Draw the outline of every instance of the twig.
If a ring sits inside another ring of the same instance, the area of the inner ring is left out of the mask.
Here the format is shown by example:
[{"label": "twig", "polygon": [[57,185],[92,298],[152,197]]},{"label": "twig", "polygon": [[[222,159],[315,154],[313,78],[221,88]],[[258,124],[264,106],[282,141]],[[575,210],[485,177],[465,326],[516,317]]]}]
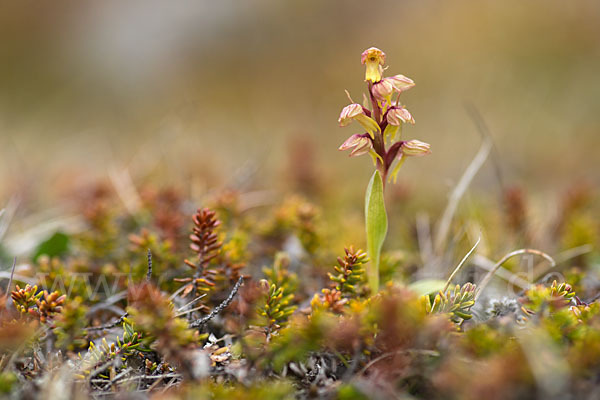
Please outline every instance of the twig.
[{"label": "twig", "polygon": [[161,391],[159,394],[159,395],[164,393],[169,389],[174,386],[178,378],[179,377],[173,377],[165,386]]},{"label": "twig", "polygon": [[201,305],[201,306],[196,307],[189,310],[182,311],[177,313],[176,316],[176,317],[180,317],[184,315],[186,315],[202,309],[206,309],[206,307],[205,305]]},{"label": "twig", "polygon": [[[521,289],[525,289],[530,286],[530,282],[526,281],[515,274],[502,267],[498,267],[496,271],[495,275],[500,278]],[[489,272],[495,267],[495,263],[487,258],[479,254],[475,254],[472,261],[474,265]]]},{"label": "twig", "polygon": [[6,298],[8,298],[12,284],[13,279],[16,266],[16,262],[17,258],[15,256],[13,259],[13,263],[12,265],[10,278],[6,289],[6,295],[5,293]]},{"label": "twig", "polygon": [[15,276],[14,277],[13,281],[22,282],[28,284],[32,285],[30,286],[36,285],[37,281],[33,278],[24,276],[18,274],[14,274],[10,273],[7,271],[0,271],[0,279],[10,279],[11,275]]},{"label": "twig", "polygon": [[160,378],[160,379],[155,380],[155,382],[150,385],[147,390],[150,392],[156,388],[160,383],[162,383],[164,378]]},{"label": "twig", "polygon": [[588,300],[584,303],[590,304],[594,302],[599,299],[600,299],[600,293],[599,293],[593,297],[589,300]]},{"label": "twig", "polygon": [[487,158],[492,148],[492,143],[489,138],[485,138],[479,150],[465,171],[449,197],[448,203],[442,217],[438,228],[436,232],[435,243],[435,251],[439,254],[449,232],[451,222],[461,199],[471,182]]},{"label": "twig", "polygon": [[149,283],[151,281],[152,273],[152,254],[150,249],[148,249],[147,256],[148,268],[146,278],[146,279]]},{"label": "twig", "polygon": [[169,296],[169,300],[173,300],[178,295],[185,290],[186,286],[187,285],[185,285],[181,287],[172,294]]},{"label": "twig", "polygon": [[457,274],[462,267],[470,256],[474,252],[481,240],[480,236],[474,245],[471,249],[463,258],[451,274],[446,283],[442,291],[444,293],[446,292],[456,274]]},{"label": "twig", "polygon": [[496,263],[494,267],[489,271],[478,286],[478,290],[475,296],[474,300],[477,301],[484,289],[488,284],[490,282],[496,271],[501,266],[512,257],[523,254],[532,254],[537,255],[549,261],[552,266],[556,266],[556,263],[552,257],[545,253],[541,251],[533,249],[520,249],[509,253]]},{"label": "twig", "polygon": [[105,330],[113,328],[123,323],[124,319],[128,317],[129,314],[127,312],[122,315],[115,321],[112,323],[96,327],[89,327],[85,329],[88,331],[92,331]]},{"label": "twig", "polygon": [[194,299],[182,306],[177,309],[177,311],[181,311],[185,308],[190,306],[206,296],[206,294],[203,294]]},{"label": "twig", "polygon": [[121,291],[111,296],[102,302],[94,305],[90,307],[86,315],[92,315],[99,310],[105,309],[110,310],[114,310],[116,307],[118,310],[114,312],[119,315],[123,314],[123,310],[117,307],[113,305],[127,297],[127,291]]},{"label": "twig", "polygon": [[121,384],[123,383],[133,381],[146,379],[151,380],[169,378],[179,378],[183,375],[172,373],[167,373],[169,374],[157,375],[136,375],[122,379],[117,381],[116,379],[110,382],[113,383]]},{"label": "twig", "polygon": [[114,358],[116,359],[109,360],[93,371],[92,371],[87,379],[91,382],[92,379],[96,376],[105,371],[111,367],[116,367],[118,358]]},{"label": "twig", "polygon": [[230,293],[226,299],[209,313],[208,315],[198,320],[191,322],[190,325],[191,328],[196,328],[204,326],[207,323],[213,318],[230,305],[238,291],[243,282],[243,277],[240,277],[232,289]]},{"label": "twig", "polygon": [[118,380],[132,372],[134,370],[131,368],[126,368],[126,369],[117,375],[112,379],[111,379],[105,387],[107,389],[114,384],[117,383]]},{"label": "twig", "polygon": [[401,354],[418,354],[431,356],[436,357],[440,355],[437,351],[422,349],[407,349],[403,350],[398,350],[386,353],[372,360],[356,374],[359,376],[363,374],[371,367],[378,362],[386,358]]}]

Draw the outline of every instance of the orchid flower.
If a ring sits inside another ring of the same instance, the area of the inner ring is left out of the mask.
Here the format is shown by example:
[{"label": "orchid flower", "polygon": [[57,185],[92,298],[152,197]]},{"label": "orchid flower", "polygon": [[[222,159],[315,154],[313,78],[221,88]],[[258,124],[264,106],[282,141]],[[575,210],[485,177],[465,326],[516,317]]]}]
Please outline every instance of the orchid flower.
[{"label": "orchid flower", "polygon": [[342,109],[338,121],[341,127],[349,125],[352,121],[357,121],[367,133],[353,134],[340,146],[339,150],[350,150],[350,157],[368,153],[372,156],[376,169],[367,188],[365,211],[365,220],[368,252],[372,263],[368,270],[369,286],[374,293],[379,290],[379,263],[382,245],[387,233],[387,218],[383,193],[388,179],[395,181],[399,170],[406,158],[424,156],[431,152],[429,144],[418,140],[402,141],[396,139],[404,123],[415,124],[413,116],[399,101],[401,94],[415,86],[414,80],[402,75],[396,75],[389,77],[383,77],[386,54],[378,48],[372,47],[362,53],[361,62],[365,67],[365,80],[367,84],[368,92],[364,106],[356,103],[348,95],[351,103]]}]

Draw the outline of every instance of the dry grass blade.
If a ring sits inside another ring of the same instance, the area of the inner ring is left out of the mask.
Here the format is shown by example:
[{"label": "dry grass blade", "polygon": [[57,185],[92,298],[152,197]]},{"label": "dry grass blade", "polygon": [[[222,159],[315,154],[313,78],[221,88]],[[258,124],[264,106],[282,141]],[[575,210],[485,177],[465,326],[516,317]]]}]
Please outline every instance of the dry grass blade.
[{"label": "dry grass blade", "polygon": [[204,309],[207,307],[203,305],[191,309],[189,310],[182,311],[176,314],[176,317],[180,317],[202,309]]},{"label": "dry grass blade", "polygon": [[14,215],[18,207],[19,201],[16,196],[12,196],[9,200],[5,208],[0,209],[0,241],[6,233]]},{"label": "dry grass blade", "polygon": [[436,351],[424,349],[402,349],[404,350],[399,350],[391,352],[386,353],[379,356],[372,360],[360,370],[357,374],[359,376],[364,374],[367,370],[380,361],[393,356],[406,354],[423,355],[433,357],[437,357],[441,354]]},{"label": "dry grass blade", "polygon": [[138,192],[134,184],[128,169],[119,170],[116,166],[112,166],[109,170],[109,176],[117,194],[130,215],[135,216],[137,215],[142,206],[142,201]]},{"label": "dry grass blade", "polygon": [[485,288],[489,283],[498,269],[507,261],[511,258],[518,255],[526,254],[530,254],[537,255],[547,260],[553,266],[557,265],[556,264],[555,260],[547,254],[541,251],[533,249],[521,249],[513,251],[507,254],[499,261],[495,265],[488,273],[481,282],[478,286],[478,291],[475,297],[476,302]]},{"label": "dry grass blade", "polygon": [[204,294],[199,296],[182,306],[177,309],[177,311],[181,312],[181,311],[190,306],[194,304],[198,301],[206,296],[206,294]]},{"label": "dry grass blade", "polygon": [[182,292],[186,289],[186,286],[182,286],[172,294],[169,296],[169,300],[171,300],[171,301],[175,298]]},{"label": "dry grass blade", "polygon": [[14,257],[13,260],[10,277],[6,290],[6,295],[5,293],[6,298],[8,298],[11,288],[13,279],[14,277],[14,273],[16,266],[16,257]]},{"label": "dry grass blade", "polygon": [[[564,263],[564,262],[580,256],[591,252],[595,248],[590,244],[584,245],[565,250],[554,257],[557,266],[558,265]],[[539,280],[551,270],[556,266],[554,264],[549,266],[543,266],[534,269],[534,274],[535,280]]]},{"label": "dry grass blade", "polygon": [[37,282],[38,281],[34,278],[25,276],[17,274],[7,271],[0,271],[0,279],[8,279],[10,280],[12,275],[14,281],[20,282],[34,286]]},{"label": "dry grass blade", "polygon": [[430,228],[430,222],[428,214],[421,212],[416,215],[416,223],[417,237],[420,253],[421,258],[424,264],[430,263],[433,256],[433,246]]},{"label": "dry grass blade", "polygon": [[[495,275],[500,278],[522,289],[529,287],[530,283],[517,275],[513,273],[502,267],[498,267],[496,271]],[[489,272],[494,269],[495,263],[491,260],[484,256],[477,254],[475,254],[472,261],[475,266]]]},{"label": "dry grass blade", "polygon": [[479,150],[463,174],[458,183],[455,187],[450,196],[436,233],[434,246],[437,253],[439,254],[445,242],[448,235],[451,223],[461,199],[475,176],[488,157],[493,145],[491,140],[485,138]]},{"label": "dry grass blade", "polygon": [[119,325],[127,318],[129,314],[127,313],[122,314],[117,320],[111,323],[104,325],[96,327],[89,327],[85,329],[88,331],[94,331],[105,330],[113,328]]},{"label": "dry grass blade", "polygon": [[[492,140],[489,128],[486,123],[478,109],[471,103],[466,103],[465,108],[467,112],[471,118],[482,138]],[[497,179],[502,191],[504,191],[504,180],[502,176],[502,171],[501,167],[502,163],[498,152],[496,146],[493,146],[491,153],[491,160]]]},{"label": "dry grass blade", "polygon": [[75,234],[84,230],[85,226],[81,216],[68,216],[64,217],[60,217],[48,220],[44,222],[35,222],[35,218],[31,216],[32,227],[16,235],[9,235],[3,243],[9,253],[13,255],[25,255],[33,251],[40,242],[46,239],[51,235],[58,231],[68,234]]},{"label": "dry grass blade", "polygon": [[453,279],[463,266],[475,250],[479,244],[481,240],[480,236],[474,245],[471,249],[463,258],[451,274],[446,283],[442,291],[444,294],[450,285]]},{"label": "dry grass blade", "polygon": [[[460,201],[473,179],[488,157],[493,148],[493,142],[483,119],[474,106],[468,106],[467,110],[482,137],[483,141],[477,153],[461,177],[451,194],[441,219],[436,233],[434,246],[437,254],[441,254],[440,253],[448,235],[451,223]],[[500,182],[501,180],[499,169],[496,169]]]}]

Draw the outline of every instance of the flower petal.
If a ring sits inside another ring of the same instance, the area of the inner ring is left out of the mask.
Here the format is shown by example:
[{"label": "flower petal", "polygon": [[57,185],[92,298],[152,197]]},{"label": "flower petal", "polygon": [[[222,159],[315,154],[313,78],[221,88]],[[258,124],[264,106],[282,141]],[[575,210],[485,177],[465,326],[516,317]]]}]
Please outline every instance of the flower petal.
[{"label": "flower petal", "polygon": [[366,116],[362,107],[360,104],[355,103],[347,106],[343,108],[340,114],[338,121],[341,126],[347,126],[353,119],[362,114]]},{"label": "flower petal", "polygon": [[361,63],[367,66],[366,67],[365,80],[371,82],[379,82],[382,78],[383,69],[382,66],[385,62],[385,53],[379,49],[374,47],[371,47],[363,52],[361,56]]},{"label": "flower petal", "polygon": [[369,134],[373,139],[375,134],[375,133],[380,132],[380,127],[375,120],[363,114],[364,115],[360,115],[355,118],[363,127]]},{"label": "flower petal", "polygon": [[427,143],[417,140],[410,140],[403,143],[401,147],[401,154],[407,156],[415,156],[413,157],[423,156],[431,153],[431,145]]},{"label": "flower petal", "polygon": [[380,128],[376,121],[371,118],[365,114],[363,107],[359,104],[354,103],[347,106],[341,111],[338,121],[341,127],[346,126],[353,120],[355,120],[362,125],[365,129],[371,136],[373,138],[375,133],[380,131]]},{"label": "flower petal", "polygon": [[361,138],[362,138],[360,134],[355,134],[350,136],[347,140],[340,145],[338,149],[341,151],[343,151],[356,146],[359,143]]},{"label": "flower petal", "polygon": [[347,139],[339,148],[339,150],[345,150],[352,149],[350,156],[358,156],[369,152],[372,148],[372,144],[368,134],[354,134]]},{"label": "flower petal", "polygon": [[372,93],[375,98],[380,101],[386,100],[389,102],[391,97],[394,92],[394,87],[388,79],[389,78],[385,78],[380,81],[374,84],[372,88]]},{"label": "flower petal", "polygon": [[415,120],[407,109],[403,107],[394,107],[387,112],[387,121],[389,124],[398,126],[402,122],[414,124]]},{"label": "flower petal", "polygon": [[410,89],[415,86],[415,84],[413,80],[401,74],[390,77],[384,79],[389,80],[389,81],[397,92],[402,92],[407,90]]}]

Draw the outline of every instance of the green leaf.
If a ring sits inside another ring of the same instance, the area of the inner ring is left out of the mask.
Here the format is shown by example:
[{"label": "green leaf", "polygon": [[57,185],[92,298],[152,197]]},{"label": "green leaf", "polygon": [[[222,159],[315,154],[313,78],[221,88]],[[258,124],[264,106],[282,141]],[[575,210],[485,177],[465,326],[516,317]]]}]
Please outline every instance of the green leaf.
[{"label": "green leaf", "polygon": [[419,280],[410,284],[409,286],[410,290],[411,290],[420,296],[438,292],[442,290],[445,286],[446,282],[442,280],[428,279],[422,279],[424,280]]},{"label": "green leaf", "polygon": [[367,269],[367,274],[369,285],[373,294],[377,293],[379,289],[379,269],[381,249],[387,233],[388,224],[383,192],[383,183],[379,171],[375,171],[371,179],[367,188],[365,200],[365,220],[367,239],[367,251],[371,261]]},{"label": "green leaf", "polygon": [[37,247],[35,251],[33,257],[34,262],[42,255],[46,255],[50,257],[60,256],[68,252],[69,244],[69,237],[65,234],[61,232],[56,232],[48,239],[40,243]]}]

